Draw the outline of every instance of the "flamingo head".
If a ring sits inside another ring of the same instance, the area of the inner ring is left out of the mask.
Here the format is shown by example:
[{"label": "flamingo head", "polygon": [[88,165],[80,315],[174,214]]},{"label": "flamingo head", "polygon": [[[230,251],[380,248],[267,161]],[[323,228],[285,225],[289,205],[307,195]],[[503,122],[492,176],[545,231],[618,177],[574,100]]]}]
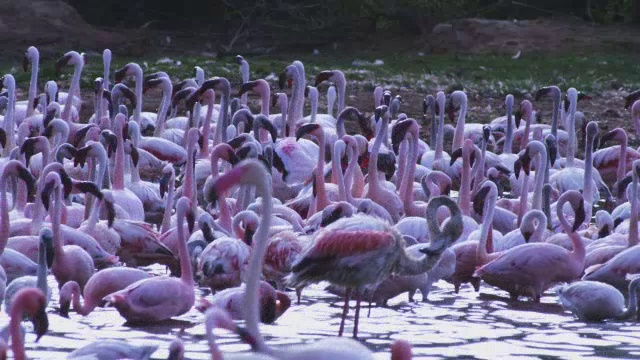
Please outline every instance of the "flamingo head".
[{"label": "flamingo head", "polygon": [[552,166],[554,166],[558,151],[557,146],[557,142],[555,136],[552,135],[554,134],[547,134],[544,139],[544,142],[547,149],[547,152],[551,167]]},{"label": "flamingo head", "polygon": [[323,131],[321,125],[317,123],[310,123],[302,125],[298,128],[295,135],[296,135],[296,141],[297,141],[304,136],[309,134],[317,137],[321,136],[320,132]]},{"label": "flamingo head", "polygon": [[541,98],[549,96],[553,97],[554,99],[558,99],[562,96],[561,95],[560,89],[556,86],[548,86],[540,89],[536,91],[534,98],[535,101],[539,101]]},{"label": "flamingo head", "polygon": [[629,109],[633,103],[634,104],[636,101],[636,100],[640,99],[640,89],[629,93],[629,94],[625,99],[624,109]]},{"label": "flamingo head", "polygon": [[478,214],[479,216],[483,216],[483,213],[485,201],[491,187],[487,186],[482,186],[476,193],[473,200],[473,206],[474,212]]},{"label": "flamingo head", "polygon": [[418,125],[414,120],[403,120],[396,123],[392,130],[392,136],[391,134],[392,144],[393,150],[395,154],[398,154],[399,150],[400,143],[405,139],[407,134],[413,125]]},{"label": "flamingo head", "polygon": [[115,83],[121,83],[123,79],[129,74],[130,65],[128,64],[119,69],[115,72]]},{"label": "flamingo head", "polygon": [[314,86],[318,87],[317,86],[325,81],[331,81],[334,75],[334,72],[330,70],[325,70],[316,75]]}]

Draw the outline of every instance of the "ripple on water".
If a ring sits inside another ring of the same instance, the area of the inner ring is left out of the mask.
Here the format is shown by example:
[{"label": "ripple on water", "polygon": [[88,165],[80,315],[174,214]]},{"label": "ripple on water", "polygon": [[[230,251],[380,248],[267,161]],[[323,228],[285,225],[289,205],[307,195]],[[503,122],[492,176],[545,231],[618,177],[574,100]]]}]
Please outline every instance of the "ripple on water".
[{"label": "ripple on water", "polygon": [[[484,284],[480,294],[465,286],[459,294],[455,294],[451,285],[441,281],[430,295],[430,302],[409,303],[405,293],[389,301],[390,308],[373,308],[370,316],[365,302],[361,311],[360,340],[375,353],[375,359],[389,359],[388,349],[393,339],[406,339],[412,342],[416,359],[436,359],[462,357],[485,359],[508,358],[526,359],[544,357],[574,358],[578,357],[599,358],[613,357],[628,358],[640,356],[640,326],[631,322],[619,322],[587,324],[578,321],[558,305],[556,296],[551,291],[544,296],[542,304],[534,304],[527,300],[516,303],[509,301],[503,292]],[[167,323],[146,327],[129,327],[114,309],[101,307],[85,318],[72,311],[69,319],[58,316],[58,290],[54,278],[49,278],[54,295],[49,306],[50,331],[36,344],[30,323],[23,323],[27,329],[26,344],[28,356],[37,359],[63,359],[70,351],[100,339],[118,339],[129,340],[137,344],[151,344],[159,346],[152,359],[167,359],[169,342],[179,336],[185,341],[187,359],[209,359],[202,314],[193,310]],[[301,306],[294,302],[289,310],[273,325],[261,325],[261,330],[271,346],[285,346],[316,341],[324,337],[337,335],[343,301],[323,290],[325,283],[304,289]],[[223,351],[238,352],[250,350],[233,334],[218,329],[215,333],[219,345]],[[354,301],[352,301],[344,333],[350,335],[353,330]],[[165,274],[164,267],[150,267],[154,274]],[[8,322],[7,314],[0,313],[0,326]],[[197,289],[197,297],[208,292]]]}]

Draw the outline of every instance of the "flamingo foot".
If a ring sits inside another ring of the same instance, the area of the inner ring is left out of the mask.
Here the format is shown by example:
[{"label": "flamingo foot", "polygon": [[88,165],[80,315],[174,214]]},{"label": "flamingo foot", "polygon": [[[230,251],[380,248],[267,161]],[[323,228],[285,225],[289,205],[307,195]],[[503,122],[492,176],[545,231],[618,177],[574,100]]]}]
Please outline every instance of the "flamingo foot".
[{"label": "flamingo foot", "polygon": [[300,288],[296,288],[295,290],[297,298],[297,305],[300,305],[302,290],[301,286]]},{"label": "flamingo foot", "polygon": [[471,283],[475,291],[475,292],[479,292],[481,280],[480,278],[473,278],[471,281]]}]

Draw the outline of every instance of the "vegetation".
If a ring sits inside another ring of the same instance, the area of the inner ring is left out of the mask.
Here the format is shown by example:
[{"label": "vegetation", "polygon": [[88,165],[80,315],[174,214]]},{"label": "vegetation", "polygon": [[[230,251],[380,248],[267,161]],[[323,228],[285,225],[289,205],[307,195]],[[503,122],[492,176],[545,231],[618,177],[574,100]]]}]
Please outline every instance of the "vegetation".
[{"label": "vegetation", "polygon": [[[610,89],[621,89],[632,90],[640,87],[640,73],[633,71],[638,60],[638,55],[622,53],[594,54],[587,56],[563,55],[544,55],[526,54],[514,60],[511,56],[497,55],[439,55],[421,56],[417,54],[388,54],[380,57],[330,54],[314,55],[275,54],[248,58],[251,66],[251,77],[270,79],[274,87],[279,72],[296,57],[304,62],[309,77],[322,70],[336,68],[344,70],[355,89],[369,90],[379,84],[389,87],[410,89],[422,93],[431,92],[435,89],[463,88],[472,95],[489,96],[502,96],[508,93],[522,96],[544,85],[556,84],[564,89],[573,86],[583,91],[597,93]],[[220,59],[205,57],[147,57],[143,59],[121,58],[115,53],[112,69],[116,69],[131,61],[139,61],[145,72],[166,71],[176,80],[194,76],[193,67],[197,65],[205,69],[207,76],[226,76],[236,90],[240,79],[238,73],[238,65],[231,56]],[[102,62],[98,54],[90,55],[82,77],[82,88],[92,89],[93,79],[102,75]],[[22,72],[20,63],[0,65],[0,71],[15,74],[18,86],[27,86],[30,74]],[[56,79],[53,59],[41,59],[40,80]],[[62,83],[72,75],[72,68],[63,69],[59,78]],[[376,60],[382,61],[383,65],[375,65]]]}]

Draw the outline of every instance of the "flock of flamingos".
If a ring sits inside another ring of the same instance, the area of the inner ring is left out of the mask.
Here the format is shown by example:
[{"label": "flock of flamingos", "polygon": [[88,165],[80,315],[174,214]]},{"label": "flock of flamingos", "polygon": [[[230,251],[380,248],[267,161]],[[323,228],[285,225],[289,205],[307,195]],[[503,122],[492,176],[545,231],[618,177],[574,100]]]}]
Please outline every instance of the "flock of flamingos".
[{"label": "flock of flamingos", "polygon": [[[56,62],[59,70],[71,65],[74,70],[68,93],[59,91],[55,81],[48,81],[38,94],[39,51],[31,46],[25,54],[24,70],[32,69],[27,100],[17,102],[15,78],[8,73],[1,80],[0,106],[5,110],[0,131],[0,295],[9,316],[8,339],[0,340],[3,359],[9,344],[16,360],[25,359],[21,321],[30,320],[38,339],[48,331],[47,306],[51,296],[46,279],[50,271],[59,286],[59,315],[85,316],[100,306],[113,306],[127,322],[145,324],[167,320],[196,308],[203,312],[212,359],[372,359],[372,354],[362,343],[343,335],[351,298],[356,300],[352,337],[357,338],[361,300],[385,307],[387,300],[406,292],[411,300],[418,289],[426,302],[432,283],[442,279],[454,284],[456,293],[468,282],[477,292],[482,283],[502,289],[513,301],[526,297],[537,303],[546,290],[554,288],[563,306],[581,320],[628,319],[637,312],[636,290],[640,277],[640,247],[638,243],[638,184],[640,176],[640,152],[627,147],[628,133],[620,127],[600,134],[597,122],[587,122],[577,108],[583,95],[572,87],[563,94],[555,85],[542,88],[533,95],[537,107],[552,106],[551,124],[538,123],[532,102],[523,99],[518,108],[512,95],[505,96],[506,115],[484,124],[466,123],[467,97],[463,91],[424,97],[424,119],[409,119],[402,111],[402,99],[377,86],[370,110],[345,106],[347,80],[339,69],[317,73],[314,86],[308,86],[303,63],[295,61],[281,72],[278,85],[292,93],[273,93],[267,80],[249,80],[249,63],[237,56],[243,83],[233,87],[223,76],[206,79],[203,69],[196,67],[196,76],[174,84],[163,71],[144,76],[140,66],[132,62],[115,72],[115,85],[110,84],[111,51],[104,50],[104,77],[95,79],[94,115],[81,119],[80,80],[85,59],[73,50]],[[338,337],[286,348],[271,348],[260,335],[259,322],[272,323],[302,296],[308,284],[329,282],[327,290],[345,298]],[[148,359],[156,349],[120,341],[98,341],[69,353],[69,358],[102,359]],[[214,341],[214,327],[235,332],[254,351],[243,354],[223,354]],[[629,94],[625,102],[640,136],[640,91]],[[163,94],[157,113],[143,112],[143,95],[152,89]],[[411,343],[397,339],[391,346],[391,359],[411,359]],[[170,344],[170,360],[184,358],[184,344],[178,338]],[[166,265],[172,275],[154,276],[140,268],[153,264]],[[318,113],[319,85],[327,83],[327,113]],[[246,104],[249,93],[260,97],[259,113]],[[209,287],[214,295],[196,299],[196,286]],[[429,123],[429,144],[419,135],[424,122]],[[311,114],[303,117],[305,98],[310,102]],[[134,91],[121,82],[132,76]],[[346,122],[359,132],[347,135]],[[444,119],[456,120],[454,128]]]}]

